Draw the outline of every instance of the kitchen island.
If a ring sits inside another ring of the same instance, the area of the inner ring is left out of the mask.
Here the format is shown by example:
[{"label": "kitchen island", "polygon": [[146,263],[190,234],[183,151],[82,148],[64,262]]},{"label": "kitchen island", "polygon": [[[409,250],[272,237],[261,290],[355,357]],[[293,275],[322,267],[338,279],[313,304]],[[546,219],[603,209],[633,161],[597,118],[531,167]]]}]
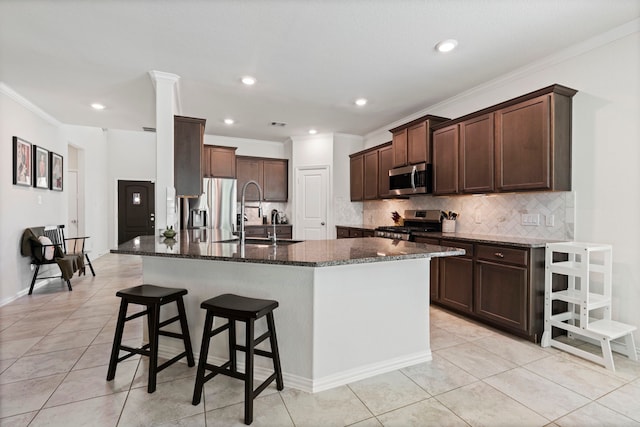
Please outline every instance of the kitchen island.
[{"label": "kitchen island", "polygon": [[[199,308],[202,301],[223,293],[278,300],[279,308],[274,311],[285,386],[312,392],[316,392],[415,364],[431,360],[429,337],[429,264],[431,258],[465,254],[463,250],[380,238],[363,238],[293,242],[280,242],[274,246],[268,242],[256,243],[221,242],[210,233],[183,231],[174,240],[155,236],[141,236],[123,244],[110,252],[142,256],[144,283],[189,289],[184,301],[195,354],[199,353],[205,311]],[[226,338],[224,333],[213,340],[209,360],[218,364],[225,359],[228,350]],[[269,360],[256,358],[256,378],[266,378],[270,372]],[[180,345],[164,339],[160,345],[161,354],[176,354]],[[175,315],[174,307],[167,306],[162,319]],[[260,321],[256,325],[256,336],[267,329]],[[239,330],[238,340],[243,340],[243,331]]]}]

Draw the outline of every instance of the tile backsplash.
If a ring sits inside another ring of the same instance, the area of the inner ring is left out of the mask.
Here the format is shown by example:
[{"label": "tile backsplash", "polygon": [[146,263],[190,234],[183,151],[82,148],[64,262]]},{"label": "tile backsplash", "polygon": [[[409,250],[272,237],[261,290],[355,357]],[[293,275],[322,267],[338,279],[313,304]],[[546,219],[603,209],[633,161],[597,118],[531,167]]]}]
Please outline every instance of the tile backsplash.
[{"label": "tile backsplash", "polygon": [[[396,211],[403,216],[404,210],[421,209],[434,209],[457,212],[456,232],[478,234],[557,239],[574,239],[574,222],[575,192],[536,192],[534,193],[518,193],[443,197],[417,196],[406,199],[397,199],[374,201],[364,201],[363,206],[363,224],[369,226],[392,225],[391,212]],[[522,225],[522,214],[538,215],[539,225]],[[553,216],[553,225],[547,225],[548,216]]]}]

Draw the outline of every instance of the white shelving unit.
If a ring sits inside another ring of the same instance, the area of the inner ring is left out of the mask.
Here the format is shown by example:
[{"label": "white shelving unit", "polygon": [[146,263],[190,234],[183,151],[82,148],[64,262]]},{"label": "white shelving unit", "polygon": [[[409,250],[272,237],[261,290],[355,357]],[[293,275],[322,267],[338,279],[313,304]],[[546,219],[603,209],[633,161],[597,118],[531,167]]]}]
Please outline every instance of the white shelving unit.
[{"label": "white shelving unit", "polygon": [[[612,245],[574,242],[546,244],[545,267],[545,318],[544,331],[541,342],[542,347],[552,346],[602,365],[615,372],[611,346],[612,341],[624,337],[624,352],[630,359],[638,361],[633,336],[636,327],[615,321],[611,319],[612,285]],[[553,338],[551,328],[558,328],[566,331],[569,338],[589,340],[599,342],[602,350],[602,357]],[[554,308],[554,301],[566,302],[566,310],[562,309]],[[567,283],[560,289],[554,289],[554,277],[557,283]]]}]

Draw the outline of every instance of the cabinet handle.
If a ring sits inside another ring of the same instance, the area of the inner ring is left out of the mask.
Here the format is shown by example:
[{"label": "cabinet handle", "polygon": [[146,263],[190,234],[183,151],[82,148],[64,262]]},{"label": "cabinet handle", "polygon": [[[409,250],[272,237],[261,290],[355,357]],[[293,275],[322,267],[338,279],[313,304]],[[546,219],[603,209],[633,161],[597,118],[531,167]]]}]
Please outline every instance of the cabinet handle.
[{"label": "cabinet handle", "polygon": [[500,252],[497,252],[493,254],[495,255],[495,256],[499,258],[504,258],[504,254]]}]

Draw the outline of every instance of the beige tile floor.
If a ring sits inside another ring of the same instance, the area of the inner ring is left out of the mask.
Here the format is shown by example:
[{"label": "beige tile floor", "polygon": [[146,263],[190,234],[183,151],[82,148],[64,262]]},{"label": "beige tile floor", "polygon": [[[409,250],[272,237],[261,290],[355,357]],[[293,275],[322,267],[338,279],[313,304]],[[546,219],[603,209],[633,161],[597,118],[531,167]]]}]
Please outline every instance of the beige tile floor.
[{"label": "beige tile floor", "polygon": [[[612,373],[599,366],[554,349],[545,349],[464,319],[441,309],[431,307],[431,339],[433,361],[388,373],[323,392],[310,394],[287,388],[279,393],[272,384],[255,402],[254,426],[428,426],[432,425],[473,426],[613,426],[640,425],[640,364],[616,355],[617,373]],[[221,426],[242,425],[243,394],[240,381],[219,376],[205,385],[203,404],[191,406],[195,369],[179,363],[159,373],[157,392],[146,393],[146,358],[135,357],[119,364],[115,380],[108,383],[105,379],[119,301],[115,290],[141,284],[141,260],[137,257],[108,254],[94,261],[98,275],[73,279],[74,290],[70,293],[58,280],[0,308],[0,426]],[[143,331],[141,318],[139,323],[127,326],[124,338],[130,345],[140,343]]]}]

